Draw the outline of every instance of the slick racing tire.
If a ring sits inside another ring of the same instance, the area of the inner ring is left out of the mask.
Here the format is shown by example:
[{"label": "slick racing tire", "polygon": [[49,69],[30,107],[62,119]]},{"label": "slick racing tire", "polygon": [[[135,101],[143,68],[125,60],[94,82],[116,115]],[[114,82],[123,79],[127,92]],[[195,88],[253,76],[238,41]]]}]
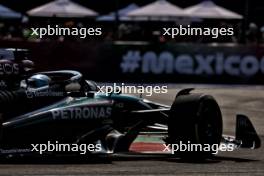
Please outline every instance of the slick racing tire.
[{"label": "slick racing tire", "polygon": [[217,153],[217,149],[221,141],[223,124],[222,123],[222,117],[220,109],[217,103],[213,97],[209,95],[197,94],[188,94],[182,95],[176,97],[171,107],[169,115],[168,126],[168,139],[167,143],[171,145],[171,149],[182,158],[196,159],[197,158],[206,158],[211,156]]}]

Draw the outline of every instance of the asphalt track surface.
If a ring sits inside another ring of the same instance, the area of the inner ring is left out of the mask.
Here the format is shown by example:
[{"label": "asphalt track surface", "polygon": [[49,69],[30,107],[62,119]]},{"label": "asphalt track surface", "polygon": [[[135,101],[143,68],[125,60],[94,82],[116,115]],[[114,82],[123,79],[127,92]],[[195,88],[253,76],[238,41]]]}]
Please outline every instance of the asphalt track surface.
[{"label": "asphalt track surface", "polygon": [[[203,161],[185,161],[178,158],[169,157],[165,155],[127,154],[120,155],[109,158],[104,157],[100,158],[75,158],[69,157],[57,159],[48,159],[44,158],[21,160],[7,160],[1,161],[0,168],[0,175],[264,175],[264,146],[257,150],[251,150],[243,149],[232,152],[223,152],[219,154],[214,158]],[[235,124],[235,114],[240,113],[248,115],[253,123],[262,140],[264,140],[264,87],[260,86],[219,86],[197,85],[171,85],[168,94],[163,94],[155,95],[146,98],[170,105],[174,98],[175,94],[180,88],[187,87],[197,87],[196,92],[205,92],[214,96],[220,105],[224,119],[224,132],[228,134],[234,134]]]}]

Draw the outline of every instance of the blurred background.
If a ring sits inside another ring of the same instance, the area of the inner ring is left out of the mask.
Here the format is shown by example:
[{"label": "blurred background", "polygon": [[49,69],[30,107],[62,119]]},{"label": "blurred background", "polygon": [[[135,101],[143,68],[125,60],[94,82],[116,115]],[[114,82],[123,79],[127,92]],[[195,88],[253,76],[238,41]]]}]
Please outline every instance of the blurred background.
[{"label": "blurred background", "polygon": [[[154,82],[208,83],[263,84],[264,64],[263,44],[264,40],[264,21],[262,17],[264,10],[264,2],[260,1],[238,0],[216,0],[212,1],[194,0],[187,1],[181,0],[128,0],[124,1],[118,0],[57,0],[53,1],[41,0],[36,1],[30,0],[1,0],[0,5],[0,48],[24,48],[29,49],[31,57],[35,62],[39,70],[72,69],[81,71],[87,78],[99,81]],[[102,36],[89,36],[83,39],[77,36],[46,36],[42,39],[32,34],[31,27],[47,27],[48,24],[63,27],[85,27],[102,28]],[[234,27],[234,36],[220,36],[216,39],[209,36],[179,36],[173,38],[163,35],[163,28],[178,27],[179,25],[195,27],[225,28]]]}]

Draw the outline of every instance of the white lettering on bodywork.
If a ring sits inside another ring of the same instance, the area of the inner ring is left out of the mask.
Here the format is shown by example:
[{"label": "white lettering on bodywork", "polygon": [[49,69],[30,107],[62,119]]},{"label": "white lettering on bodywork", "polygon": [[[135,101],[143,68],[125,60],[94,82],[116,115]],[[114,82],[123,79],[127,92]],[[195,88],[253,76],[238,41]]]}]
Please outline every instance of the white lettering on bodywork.
[{"label": "white lettering on bodywork", "polygon": [[110,107],[76,107],[76,108],[58,109],[50,111],[52,112],[52,116],[54,120],[59,119],[103,119],[108,118],[111,116],[112,112],[112,108]]}]

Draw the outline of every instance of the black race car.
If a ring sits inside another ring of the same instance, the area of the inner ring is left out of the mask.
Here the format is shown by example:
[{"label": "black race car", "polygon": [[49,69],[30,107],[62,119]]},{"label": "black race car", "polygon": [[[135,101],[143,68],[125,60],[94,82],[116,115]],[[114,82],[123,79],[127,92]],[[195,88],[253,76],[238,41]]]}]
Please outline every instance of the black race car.
[{"label": "black race car", "polygon": [[[128,152],[131,145],[138,135],[142,133],[155,134],[163,135],[164,147],[171,150],[173,154],[177,154],[181,157],[191,156],[204,157],[210,156],[215,153],[212,146],[221,144],[225,146],[230,145],[233,149],[241,147],[250,148],[259,148],[261,142],[253,126],[249,120],[245,115],[237,115],[236,137],[222,135],[222,117],[220,109],[216,101],[212,96],[203,94],[192,93],[192,89],[183,89],[176,94],[175,99],[170,106],[165,105],[134,96],[118,93],[103,93],[98,91],[98,87],[95,82],[88,80],[84,80],[81,74],[76,71],[65,70],[61,71],[42,72],[33,74],[21,81],[19,90],[0,90],[0,96],[1,118],[1,128],[0,152],[2,156],[20,154],[44,154],[51,155],[72,153],[76,154],[80,153],[80,146],[86,145],[87,154],[111,154],[121,152]],[[191,151],[176,151],[175,146],[181,144],[198,144],[203,146],[207,145],[207,150]]]}]

